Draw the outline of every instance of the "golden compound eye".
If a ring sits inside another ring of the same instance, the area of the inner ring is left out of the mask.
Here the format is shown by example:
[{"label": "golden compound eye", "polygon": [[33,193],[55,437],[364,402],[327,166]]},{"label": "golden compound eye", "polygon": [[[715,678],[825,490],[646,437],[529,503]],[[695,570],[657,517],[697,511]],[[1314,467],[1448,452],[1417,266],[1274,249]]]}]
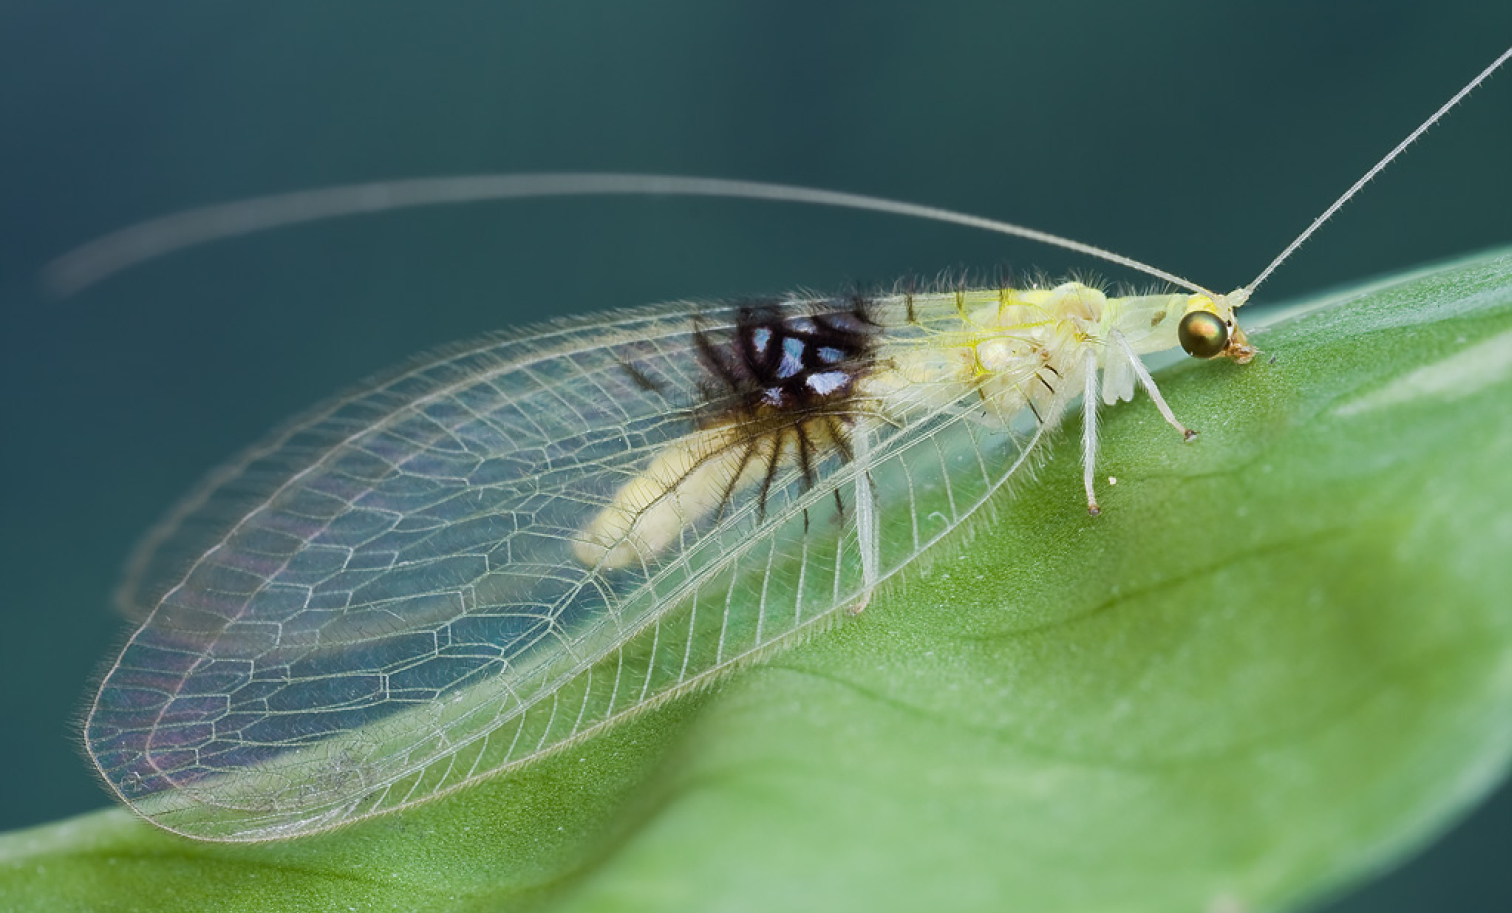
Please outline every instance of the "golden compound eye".
[{"label": "golden compound eye", "polygon": [[1215,314],[1205,311],[1193,311],[1183,316],[1178,328],[1178,339],[1181,346],[1190,356],[1207,359],[1215,357],[1224,351],[1229,341],[1229,330],[1224,321]]}]

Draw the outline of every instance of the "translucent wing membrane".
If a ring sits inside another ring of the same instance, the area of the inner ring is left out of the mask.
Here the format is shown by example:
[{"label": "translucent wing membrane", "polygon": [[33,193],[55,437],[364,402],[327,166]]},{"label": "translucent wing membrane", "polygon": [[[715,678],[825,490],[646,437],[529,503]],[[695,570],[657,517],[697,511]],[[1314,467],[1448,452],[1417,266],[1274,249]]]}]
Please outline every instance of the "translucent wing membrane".
[{"label": "translucent wing membrane", "polygon": [[[248,840],[298,835],[425,800],[471,780],[527,761],[686,688],[867,598],[871,588],[967,516],[1022,463],[1039,427],[1013,428],[1022,401],[973,389],[928,367],[963,325],[957,295],[785,302],[699,311],[677,305],[556,326],[536,334],[488,341],[441,355],[335,401],[221,474],[156,538],[164,553],[178,553],[196,526],[215,532],[158,598],[103,683],[85,731],[89,750],[109,784],[137,810],[167,829],[207,839]],[[995,385],[1045,383],[1030,369],[1020,378],[994,377]],[[140,568],[165,564],[148,554]]]}]

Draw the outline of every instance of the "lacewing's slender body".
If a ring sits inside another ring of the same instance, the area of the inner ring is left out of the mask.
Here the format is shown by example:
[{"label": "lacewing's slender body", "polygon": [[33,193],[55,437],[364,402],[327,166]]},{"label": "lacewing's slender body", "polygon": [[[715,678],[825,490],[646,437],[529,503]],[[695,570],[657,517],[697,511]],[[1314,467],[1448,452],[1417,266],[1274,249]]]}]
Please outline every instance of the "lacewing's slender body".
[{"label": "lacewing's slender body", "polygon": [[[464,192],[445,181],[388,185],[392,206],[464,198],[594,192],[707,193],[793,199],[950,219],[1057,243],[1148,271],[1190,292],[1112,297],[1075,281],[1048,288],[954,289],[632,310],[484,340],[424,359],[310,412],[210,480],[151,537],[138,576],[184,552],[192,560],[164,585],[127,584],[146,619],[105,677],[85,728],[87,747],[109,785],[132,807],[164,828],[204,839],[251,840],[296,836],[422,801],[480,777],[527,762],[787,642],[844,610],[863,607],[876,586],[964,521],[1027,462],[1040,438],[1081,398],[1087,506],[1095,514],[1096,408],[1148,390],[1170,425],[1192,437],[1160,397],[1139,356],[1180,346],[1194,356],[1248,362],[1254,353],[1233,315],[1270,271],[1393,157],[1508,57],[1508,51],[1374,168],[1248,286],[1222,296],[1113,254],[1015,226],[845,194],[730,182],[617,176],[497,178]],[[167,249],[260,227],[372,207],[372,188],[352,188],[255,202],[171,218],[89,249],[60,273],[75,286]]]}]

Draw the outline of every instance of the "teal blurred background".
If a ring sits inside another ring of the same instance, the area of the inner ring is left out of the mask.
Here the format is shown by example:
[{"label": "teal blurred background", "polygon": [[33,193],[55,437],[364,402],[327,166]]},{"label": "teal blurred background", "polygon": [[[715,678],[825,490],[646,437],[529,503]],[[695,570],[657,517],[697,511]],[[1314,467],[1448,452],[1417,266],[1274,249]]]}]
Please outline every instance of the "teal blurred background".
[{"label": "teal blurred background", "polygon": [[[1222,290],[1242,283],[1383,152],[1512,40],[1512,5],[1474,0],[1419,2],[1115,3],[664,2],[225,4],[10,1],[0,5],[0,570],[6,600],[0,637],[0,828],[21,827],[105,806],[73,733],[92,678],[126,631],[109,606],[116,573],[134,540],[200,476],[303,407],[426,347],[543,317],[686,297],[715,298],[1008,267],[1087,268],[1085,260],[979,233],[881,216],[727,201],[584,199],[473,206],[323,223],[201,248],[156,261],[64,302],[41,296],[35,280],[45,261],[96,235],[163,212],[262,193],[386,178],[530,170],[620,170],[765,179],[889,196],[1007,218],[1113,248]],[[1512,71],[1479,92],[1347,210],[1266,287],[1271,300],[1512,241]],[[1336,910],[1512,909],[1512,796],[1505,790],[1414,863],[1339,903]]]}]

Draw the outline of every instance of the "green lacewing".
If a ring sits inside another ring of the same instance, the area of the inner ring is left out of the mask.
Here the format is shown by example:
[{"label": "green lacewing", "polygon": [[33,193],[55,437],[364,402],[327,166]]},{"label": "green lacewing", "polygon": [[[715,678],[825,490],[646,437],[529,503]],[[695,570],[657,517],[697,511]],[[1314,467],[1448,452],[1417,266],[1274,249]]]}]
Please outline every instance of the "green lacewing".
[{"label": "green lacewing", "polygon": [[1147,392],[1184,439],[1194,437],[1163,401],[1140,356],[1180,346],[1192,356],[1247,362],[1256,354],[1234,316],[1263,280],[1367,181],[1512,55],[1508,50],[1363,176],[1247,286],[1224,295],[1108,251],[1008,223],[854,194],[736,181],[626,175],[511,175],[395,182],[295,193],[177,214],[106,237],[58,261],[54,284],[72,291],[135,263],[190,244],[335,215],[464,200],[600,193],[647,193],[753,197],[888,212],[965,224],[1046,242],[1141,270],[1185,291],[1117,297],[1075,281],[1048,287],[945,288],[835,297],[788,296],[723,305],[638,308],[477,340],[420,359],[311,410],[210,478],[149,537],[138,570],[169,552],[191,551],[188,567],[144,602],[144,620],[104,678],[84,729],[88,751],[108,784],[131,807],[162,828],[206,840],[251,841],[300,836],[414,804],[557,750],[864,606],[876,587],[962,523],[1032,459],[1037,444],[1080,399],[1087,508],[1096,515],[1096,409]]}]

